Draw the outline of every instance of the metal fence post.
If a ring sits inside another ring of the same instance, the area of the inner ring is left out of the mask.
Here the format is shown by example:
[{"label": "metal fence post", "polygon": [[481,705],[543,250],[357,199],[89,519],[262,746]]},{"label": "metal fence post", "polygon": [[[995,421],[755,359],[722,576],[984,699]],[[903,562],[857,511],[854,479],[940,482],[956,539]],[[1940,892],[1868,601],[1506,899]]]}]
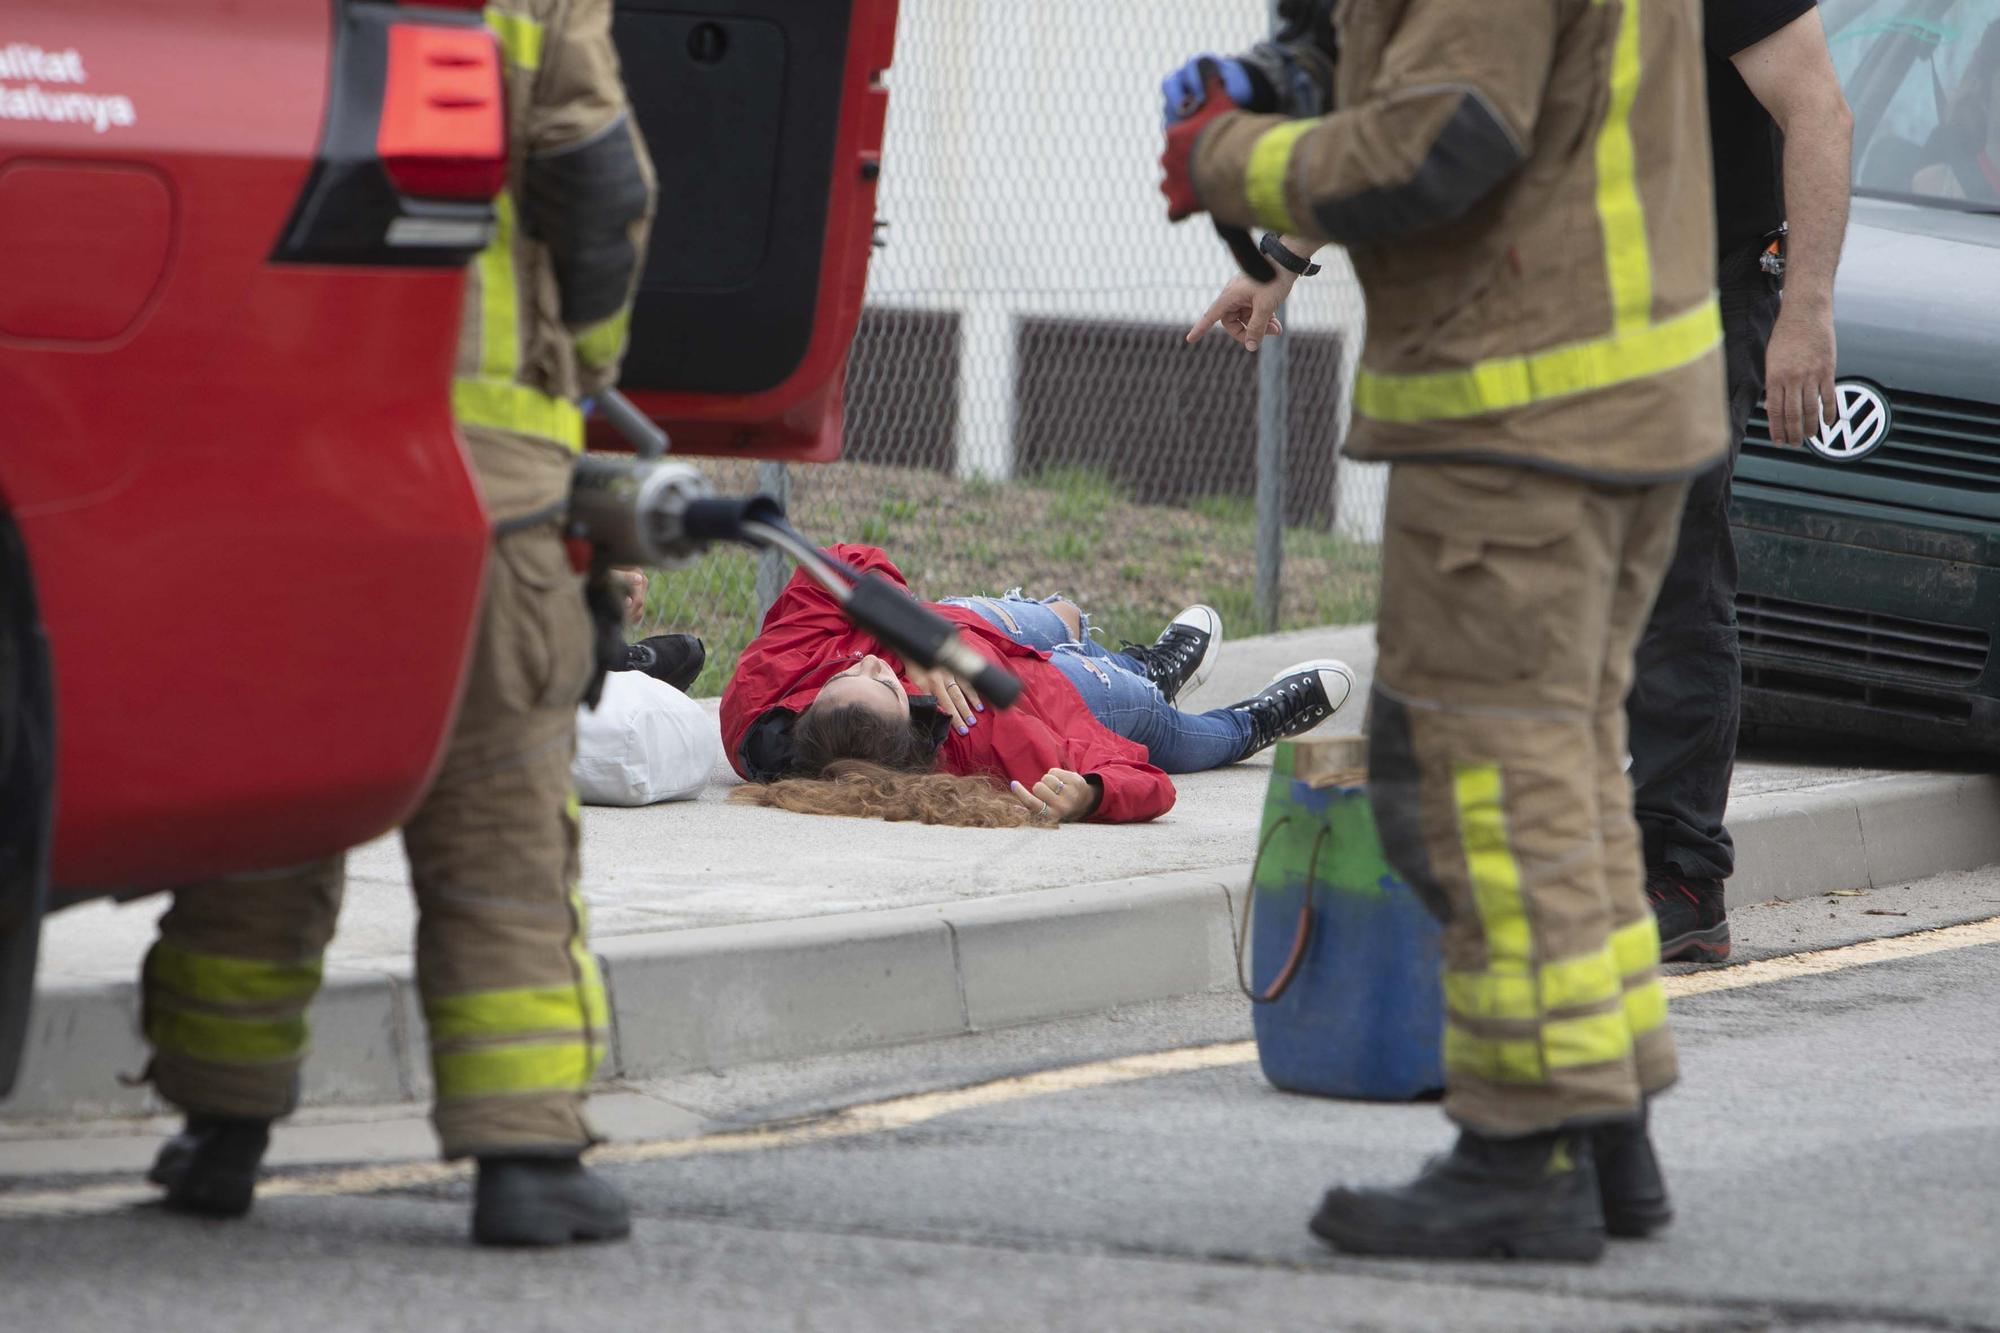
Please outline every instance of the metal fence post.
[{"label": "metal fence post", "polygon": [[[761,624],[763,618],[777,599],[789,578],[789,567],[784,555],[773,549],[766,549],[760,553],[756,579],[757,623]],[[791,493],[788,465],[783,462],[764,461],[758,464],[758,490],[773,497],[782,505],[789,508]]]},{"label": "metal fence post", "polygon": [[[1256,472],[1256,563],[1254,589],[1255,611],[1260,631],[1268,634],[1279,629],[1287,480],[1288,422],[1287,337],[1263,337],[1257,352],[1258,400]],[[1283,323],[1286,313],[1281,305],[1277,316]]]},{"label": "metal fence post", "polygon": [[[1256,470],[1256,563],[1254,583],[1255,613],[1261,633],[1275,633],[1280,623],[1288,436],[1288,337],[1269,338],[1258,329],[1258,404]],[[1269,0],[1270,31],[1274,37],[1282,29],[1281,0]],[[1282,307],[1276,314],[1282,323],[1286,316]]]}]

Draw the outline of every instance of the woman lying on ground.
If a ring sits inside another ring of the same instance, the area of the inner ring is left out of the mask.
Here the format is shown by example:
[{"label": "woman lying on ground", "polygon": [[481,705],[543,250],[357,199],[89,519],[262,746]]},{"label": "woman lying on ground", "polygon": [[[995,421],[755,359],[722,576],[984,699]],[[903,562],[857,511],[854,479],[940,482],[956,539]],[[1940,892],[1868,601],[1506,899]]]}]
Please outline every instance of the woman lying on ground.
[{"label": "woman lying on ground", "polygon": [[[1219,616],[1204,605],[1185,610],[1152,645],[1113,653],[1094,642],[1081,610],[1061,598],[954,598],[928,606],[953,622],[968,642],[1022,679],[1023,695],[1011,709],[986,708],[969,684],[944,671],[908,670],[872,636],[847,622],[830,596],[802,574],[793,577],[741,658],[720,705],[723,739],[732,767],[752,783],[731,799],[804,812],[989,827],[1076,820],[1134,823],[1170,810],[1176,793],[1167,775],[1228,765],[1326,721],[1353,691],[1352,671],[1333,659],[1298,663],[1249,700],[1201,713],[1181,712],[1172,700],[1204,680],[1222,642]],[[851,564],[908,586],[899,569],[876,547],[843,544],[833,552]]]}]

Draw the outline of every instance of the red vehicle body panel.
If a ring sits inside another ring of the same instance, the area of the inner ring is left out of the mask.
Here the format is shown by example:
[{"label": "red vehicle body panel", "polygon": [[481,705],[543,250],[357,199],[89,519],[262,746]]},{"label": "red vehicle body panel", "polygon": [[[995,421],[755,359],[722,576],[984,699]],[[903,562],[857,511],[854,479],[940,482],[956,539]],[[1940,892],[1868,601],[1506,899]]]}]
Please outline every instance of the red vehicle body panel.
[{"label": "red vehicle body panel", "polygon": [[43,93],[129,99],[130,124],[100,123],[0,118],[0,233],[9,292],[0,302],[0,500],[23,529],[55,662],[58,744],[54,883],[62,900],[302,861],[358,843],[396,824],[421,794],[447,731],[468,650],[486,546],[486,521],[449,413],[449,380],[460,315],[459,271],[275,265],[268,258],[313,164],[328,90],[333,10],[327,0],[192,0],[148,7],[112,0],[19,0],[9,6],[4,41],[81,54],[84,82],[43,86]]},{"label": "red vehicle body panel", "polygon": [[[892,64],[899,0],[855,0],[842,80],[844,89],[829,186],[826,227],[812,341],[786,382],[762,393],[734,395],[649,391],[641,383],[626,383],[627,396],[670,434],[676,454],[739,456],[819,462],[836,460],[841,454],[847,360],[862,311],[869,260],[874,246],[876,197],[889,94],[879,75]],[[615,435],[600,424],[592,430],[596,447],[621,447]],[[655,153],[666,150],[658,130],[648,126]]]}]

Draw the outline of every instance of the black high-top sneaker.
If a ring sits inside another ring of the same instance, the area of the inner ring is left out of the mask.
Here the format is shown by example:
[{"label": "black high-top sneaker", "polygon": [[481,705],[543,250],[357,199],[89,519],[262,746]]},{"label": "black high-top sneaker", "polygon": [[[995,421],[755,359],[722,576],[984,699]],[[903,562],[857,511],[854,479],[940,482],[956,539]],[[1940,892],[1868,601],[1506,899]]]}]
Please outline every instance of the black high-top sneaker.
[{"label": "black high-top sneaker", "polygon": [[190,1115],[182,1131],[163,1145],[146,1179],[167,1189],[164,1206],[174,1211],[218,1217],[240,1217],[250,1210],[261,1160],[269,1144],[270,1120]]},{"label": "black high-top sneaker", "polygon": [[1250,756],[1284,739],[1302,734],[1326,721],[1347,701],[1354,689],[1354,673],[1345,663],[1335,659],[1317,659],[1289,666],[1256,696],[1228,707],[1248,715],[1251,725],[1250,741],[1241,758]]},{"label": "black high-top sneaker", "polygon": [[1219,653],[1223,640],[1222,619],[1212,607],[1197,603],[1178,614],[1149,647],[1126,642],[1120,653],[1139,662],[1145,675],[1159,688],[1168,702],[1204,683]]},{"label": "black high-top sneaker", "polygon": [[1643,1238],[1671,1223],[1673,1213],[1648,1128],[1648,1108],[1643,1101],[1637,1120],[1599,1127],[1591,1133],[1601,1204],[1607,1232],[1615,1238]]},{"label": "black high-top sneaker", "polygon": [[1355,1254],[1443,1258],[1514,1258],[1544,1260],[1593,1261],[1601,1257],[1607,1241],[1589,1135],[1576,1132],[1549,1132],[1513,1139],[1488,1138],[1467,1130],[1450,1153],[1434,1159],[1410,1185],[1386,1189],[1334,1189],[1327,1194],[1310,1224],[1312,1231],[1341,1250]]},{"label": "black high-top sneaker", "polygon": [[1731,947],[1723,882],[1711,879],[1691,879],[1672,874],[1648,873],[1645,891],[1658,923],[1662,962],[1722,963],[1729,958]]},{"label": "black high-top sneaker", "polygon": [[479,1156],[472,1229],[475,1242],[485,1245],[520,1246],[550,1246],[582,1241],[622,1239],[630,1233],[629,1207],[621,1193],[606,1180],[585,1168],[577,1156],[494,1156]]},{"label": "black high-top sneaker", "polygon": [[685,632],[653,636],[628,646],[622,669],[640,671],[683,691],[688,690],[705,666],[705,644],[696,636]]}]

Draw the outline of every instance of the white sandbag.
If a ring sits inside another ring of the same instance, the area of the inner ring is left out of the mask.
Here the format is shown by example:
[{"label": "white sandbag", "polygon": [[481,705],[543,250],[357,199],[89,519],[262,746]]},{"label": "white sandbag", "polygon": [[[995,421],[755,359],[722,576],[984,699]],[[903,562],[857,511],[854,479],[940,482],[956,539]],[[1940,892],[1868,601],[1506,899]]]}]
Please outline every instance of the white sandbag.
[{"label": "white sandbag", "polygon": [[673,686],[639,671],[610,672],[597,709],[579,709],[577,751],[571,774],[581,799],[586,805],[637,806],[689,797],[700,790],[722,756],[718,719]]}]

